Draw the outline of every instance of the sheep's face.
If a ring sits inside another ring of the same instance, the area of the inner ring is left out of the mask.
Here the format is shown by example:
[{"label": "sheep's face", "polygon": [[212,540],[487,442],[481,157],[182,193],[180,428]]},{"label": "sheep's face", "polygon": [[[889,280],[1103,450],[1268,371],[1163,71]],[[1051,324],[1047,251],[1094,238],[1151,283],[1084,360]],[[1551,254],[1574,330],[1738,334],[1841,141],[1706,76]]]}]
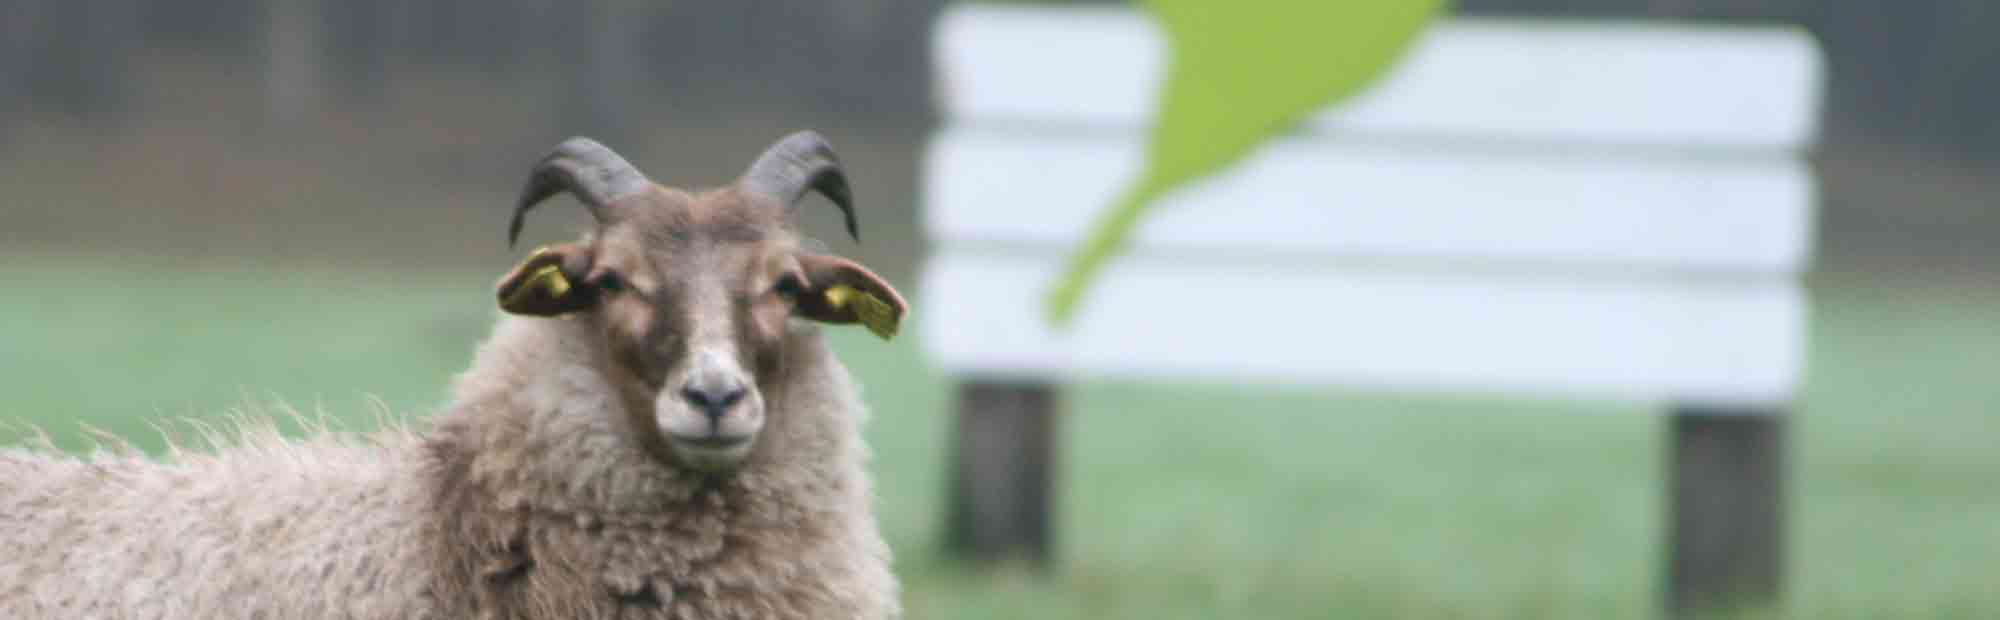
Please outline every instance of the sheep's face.
[{"label": "sheep's face", "polygon": [[[679,466],[712,473],[729,472],[745,461],[767,420],[765,387],[785,369],[788,324],[795,318],[830,323],[868,322],[878,333],[891,334],[905,307],[899,295],[875,274],[846,259],[801,251],[784,221],[784,207],[732,187],[697,195],[654,185],[649,191],[619,200],[617,212],[583,242],[543,247],[499,283],[501,306],[510,312],[587,321],[601,339],[606,365],[625,396],[635,433],[653,453]],[[864,320],[861,303],[891,314]]]}]

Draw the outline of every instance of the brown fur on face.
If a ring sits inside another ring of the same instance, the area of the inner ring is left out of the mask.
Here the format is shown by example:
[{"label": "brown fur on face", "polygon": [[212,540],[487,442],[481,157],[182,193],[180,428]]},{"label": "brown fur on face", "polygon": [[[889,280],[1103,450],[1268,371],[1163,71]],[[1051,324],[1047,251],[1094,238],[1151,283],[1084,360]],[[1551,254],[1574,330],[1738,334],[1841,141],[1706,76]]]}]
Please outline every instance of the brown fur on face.
[{"label": "brown fur on face", "polygon": [[[579,242],[553,246],[514,269],[498,286],[504,309],[521,314],[562,317],[595,325],[637,440],[668,462],[704,472],[729,472],[751,453],[765,420],[763,388],[785,364],[784,331],[791,317],[833,322],[854,322],[854,317],[825,307],[822,297],[831,286],[850,286],[881,298],[900,314],[905,307],[899,295],[881,279],[853,262],[804,252],[786,220],[786,206],[733,185],[696,194],[656,184],[609,206],[598,229]],[[568,286],[565,293],[518,298],[538,269],[556,264]]]}]

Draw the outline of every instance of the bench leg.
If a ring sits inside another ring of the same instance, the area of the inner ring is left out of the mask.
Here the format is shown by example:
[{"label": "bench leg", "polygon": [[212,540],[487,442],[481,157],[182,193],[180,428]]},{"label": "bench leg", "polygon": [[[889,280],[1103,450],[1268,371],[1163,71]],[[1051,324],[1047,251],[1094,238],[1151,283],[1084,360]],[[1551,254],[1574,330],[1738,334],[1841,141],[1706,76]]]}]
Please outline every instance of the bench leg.
[{"label": "bench leg", "polygon": [[1041,567],[1047,565],[1052,545],[1051,509],[1055,452],[1056,389],[1048,383],[966,381],[959,386],[959,411],[945,535],[947,552],[981,562],[1021,557]]},{"label": "bench leg", "polygon": [[1669,559],[1666,608],[1671,617],[1777,604],[1782,597],[1785,546],[1784,507],[1787,416],[1781,411],[1736,410],[1678,406],[1671,415],[1670,461],[1668,465]]}]

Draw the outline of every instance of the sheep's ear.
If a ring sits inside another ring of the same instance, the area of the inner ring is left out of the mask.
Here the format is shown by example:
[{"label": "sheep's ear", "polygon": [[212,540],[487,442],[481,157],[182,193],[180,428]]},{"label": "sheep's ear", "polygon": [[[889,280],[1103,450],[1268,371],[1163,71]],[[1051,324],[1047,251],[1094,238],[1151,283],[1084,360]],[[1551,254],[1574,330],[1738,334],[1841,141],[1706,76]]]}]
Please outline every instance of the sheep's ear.
[{"label": "sheep's ear", "polygon": [[561,244],[538,248],[498,282],[496,294],[500,307],[509,313],[540,316],[554,316],[587,308],[596,301],[595,291],[584,285],[582,278],[590,269],[591,257],[589,251],[578,244]]},{"label": "sheep's ear", "polygon": [[798,301],[798,313],[805,318],[833,324],[860,323],[885,341],[894,336],[907,311],[907,305],[897,291],[877,275],[855,262],[835,256],[815,255],[802,255],[798,258],[807,284]]}]

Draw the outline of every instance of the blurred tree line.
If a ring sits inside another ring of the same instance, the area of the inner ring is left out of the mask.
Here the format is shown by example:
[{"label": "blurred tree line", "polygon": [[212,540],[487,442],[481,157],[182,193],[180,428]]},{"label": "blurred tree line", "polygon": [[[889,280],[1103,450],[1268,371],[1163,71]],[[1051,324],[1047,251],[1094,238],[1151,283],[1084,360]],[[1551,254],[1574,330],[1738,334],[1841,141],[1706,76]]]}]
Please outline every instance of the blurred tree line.
[{"label": "blurred tree line", "polygon": [[562,124],[586,132],[612,132],[642,116],[629,108],[654,100],[775,101],[836,111],[845,118],[907,123],[927,107],[927,30],[937,8],[937,0],[846,0],[839,2],[648,2],[637,0],[209,0],[170,2],[127,0],[0,0],[0,124],[27,113],[48,113],[96,126],[116,126],[146,106],[134,84],[150,56],[199,57],[257,73],[273,115],[293,117],[315,106],[366,103],[395,79],[428,74],[471,75],[539,84],[537,75],[554,79]]},{"label": "blurred tree line", "polygon": [[[294,203],[296,187],[316,187],[321,194],[398,187],[405,193],[368,198],[387,204],[491,206],[526,157],[565,135],[617,136],[628,154],[684,179],[726,178],[740,162],[713,153],[750,153],[783,129],[814,126],[828,132],[865,176],[885,239],[915,244],[920,151],[932,122],[929,29],[946,0],[691,2],[627,0],[0,0],[0,179],[26,184],[63,208],[17,209],[0,229],[0,241],[67,240],[144,209],[155,224],[130,226],[131,237],[150,239],[170,223],[188,230],[189,244],[217,220],[198,219],[212,187],[189,179],[261,179],[274,212]],[[1557,16],[1799,24],[1816,35],[1826,53],[1828,82],[1820,150],[1822,265],[1850,264],[1937,274],[1942,264],[1989,272],[2000,255],[2000,211],[1990,204],[2000,185],[2000,11],[1994,0],[1457,0],[1457,13],[1484,16]],[[101,187],[80,169],[120,175],[118,187]],[[1012,0],[1064,4],[1114,4],[1115,0]],[[276,215],[259,230],[286,230]],[[911,244],[889,251],[914,256]],[[308,203],[285,212],[312,213]]]},{"label": "blurred tree line", "polygon": [[[193,54],[260,69],[268,102],[279,116],[301,113],[321,97],[344,103],[374,97],[399,73],[438,71],[507,76],[547,72],[560,82],[562,125],[608,131],[632,121],[631,102],[657,98],[778,102],[835,110],[842,118],[889,123],[922,122],[928,105],[927,29],[942,0],[847,0],[839,2],[646,2],[638,0],[428,0],[211,0],[167,2],[128,0],[0,0],[0,124],[29,110],[51,111],[96,125],[114,127],[146,102],[134,100],[133,75],[151,53]],[[1823,41],[1831,69],[1826,125],[1829,141],[1909,144],[1978,159],[2000,159],[2000,35],[2000,3],[1980,0],[1458,0],[1462,14],[1654,18],[1797,23]]]}]

